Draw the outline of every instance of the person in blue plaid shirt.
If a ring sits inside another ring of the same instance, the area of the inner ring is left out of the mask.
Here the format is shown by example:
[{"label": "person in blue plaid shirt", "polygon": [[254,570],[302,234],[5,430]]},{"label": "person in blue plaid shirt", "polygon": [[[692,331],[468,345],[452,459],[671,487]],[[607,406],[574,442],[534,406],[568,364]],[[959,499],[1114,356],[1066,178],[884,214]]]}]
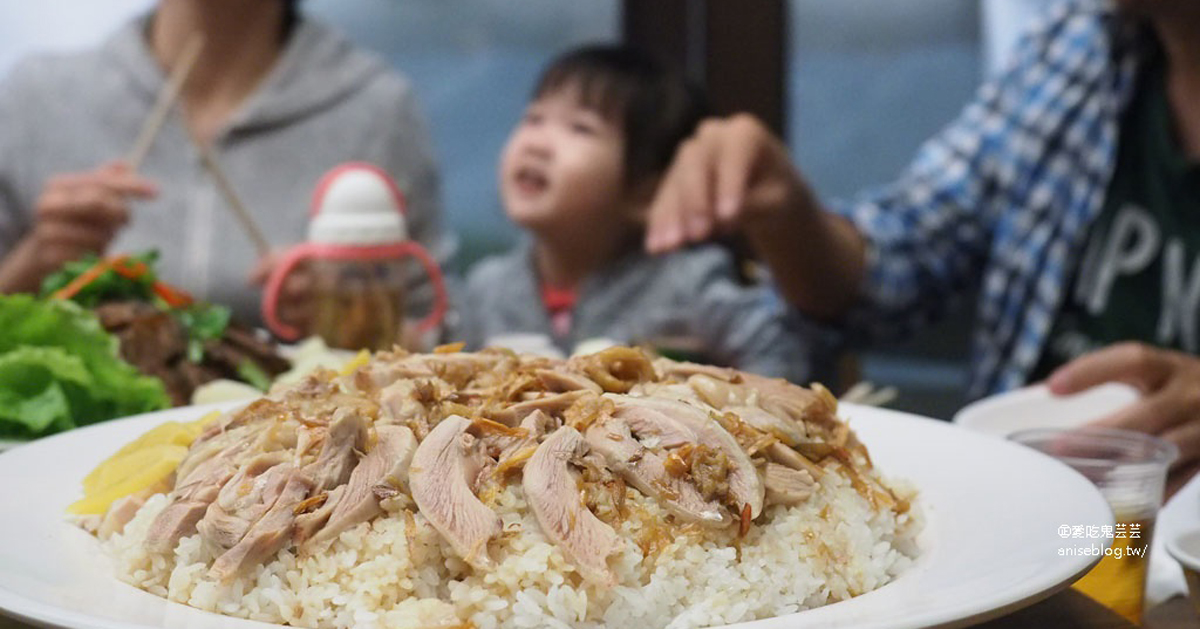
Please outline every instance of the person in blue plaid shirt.
[{"label": "person in blue plaid shirt", "polygon": [[1119,0],[1113,3],[1066,2],[1023,40],[1007,72],[983,86],[958,119],[922,147],[911,165],[897,181],[825,210],[794,168],[783,144],[751,116],[708,120],[678,153],[651,209],[646,248],[663,252],[722,231],[741,230],[772,269],[781,294],[804,314],[840,325],[857,340],[900,335],[937,319],[958,298],[978,286],[977,326],[973,342],[970,393],[978,397],[1046,378],[1052,391],[1067,395],[1106,381],[1125,381],[1142,390],[1142,400],[1100,422],[1159,434],[1181,446],[1184,468],[1200,460],[1200,167],[1200,3],[1195,0]]}]

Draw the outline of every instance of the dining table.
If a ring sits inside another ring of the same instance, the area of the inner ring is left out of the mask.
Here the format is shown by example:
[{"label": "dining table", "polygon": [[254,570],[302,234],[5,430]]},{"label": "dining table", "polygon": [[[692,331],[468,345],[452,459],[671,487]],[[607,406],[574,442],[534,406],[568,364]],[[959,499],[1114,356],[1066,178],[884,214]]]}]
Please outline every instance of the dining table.
[{"label": "dining table", "polygon": [[[996,618],[973,625],[979,629],[1135,629],[1139,627],[1075,590],[1066,588],[1034,604]],[[1141,629],[1194,629],[1200,626],[1200,616],[1185,597],[1176,596],[1145,611]],[[0,629],[25,629],[39,626],[0,615]]]},{"label": "dining table", "polygon": [[1141,626],[1133,623],[1072,588],[1066,588],[1039,602],[1003,616],[973,626],[983,629],[1135,629],[1139,626],[1143,629],[1194,629],[1200,626],[1200,617],[1190,604],[1186,597],[1177,596],[1145,610]]}]

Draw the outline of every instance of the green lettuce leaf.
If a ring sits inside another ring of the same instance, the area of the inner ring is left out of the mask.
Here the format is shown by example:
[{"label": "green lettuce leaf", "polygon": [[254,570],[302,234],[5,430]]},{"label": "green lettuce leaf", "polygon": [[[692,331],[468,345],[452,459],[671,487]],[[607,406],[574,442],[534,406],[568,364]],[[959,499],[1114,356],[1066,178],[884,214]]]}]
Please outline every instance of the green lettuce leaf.
[{"label": "green lettuce leaf", "polygon": [[142,374],[119,357],[118,340],[105,332],[94,315],[71,302],[39,300],[29,295],[0,296],[0,435],[33,437],[109,419],[169,407],[169,399],[160,380]]}]

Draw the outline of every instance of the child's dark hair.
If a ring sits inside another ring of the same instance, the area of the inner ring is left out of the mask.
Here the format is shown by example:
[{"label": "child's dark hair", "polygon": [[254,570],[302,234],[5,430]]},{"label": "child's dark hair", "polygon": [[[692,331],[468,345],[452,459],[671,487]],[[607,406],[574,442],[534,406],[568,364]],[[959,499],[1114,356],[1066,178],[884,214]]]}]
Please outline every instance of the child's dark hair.
[{"label": "child's dark hair", "polygon": [[625,137],[625,184],[631,187],[664,173],[681,142],[691,135],[707,111],[705,100],[699,88],[646,52],[625,45],[590,45],[569,51],[554,59],[541,74],[533,92],[534,99],[564,89],[576,89],[582,107],[594,110],[619,126]]}]

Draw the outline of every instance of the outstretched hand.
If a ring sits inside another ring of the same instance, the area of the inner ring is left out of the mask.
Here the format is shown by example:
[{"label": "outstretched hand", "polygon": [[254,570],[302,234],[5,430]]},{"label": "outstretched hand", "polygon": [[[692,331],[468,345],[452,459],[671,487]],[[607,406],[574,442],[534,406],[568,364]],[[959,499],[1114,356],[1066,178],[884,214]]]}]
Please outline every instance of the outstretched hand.
[{"label": "outstretched hand", "polygon": [[1180,456],[1173,466],[1168,489],[1169,494],[1200,469],[1200,357],[1131,342],[1115,344],[1076,359],[1056,370],[1047,381],[1050,391],[1058,395],[1073,394],[1106,382],[1122,382],[1138,388],[1143,394],[1140,400],[1095,422],[1096,426],[1136,430],[1161,437],[1179,447]]},{"label": "outstretched hand", "polygon": [[776,136],[754,117],[741,114],[722,119],[710,119],[702,123],[693,137],[681,145],[650,206],[645,246],[650,253],[660,253],[709,239],[717,232],[737,230],[749,227],[759,220],[794,208],[804,193],[803,185],[793,167],[787,149]]},{"label": "outstretched hand", "polygon": [[649,253],[663,253],[712,238],[716,233],[737,231],[746,236],[758,256],[767,263],[784,298],[801,311],[821,319],[836,319],[856,300],[865,272],[865,238],[847,221],[824,210],[800,174],[795,169],[785,145],[757,119],[744,113],[727,118],[704,121],[695,135],[680,147],[648,210],[645,246]]}]

